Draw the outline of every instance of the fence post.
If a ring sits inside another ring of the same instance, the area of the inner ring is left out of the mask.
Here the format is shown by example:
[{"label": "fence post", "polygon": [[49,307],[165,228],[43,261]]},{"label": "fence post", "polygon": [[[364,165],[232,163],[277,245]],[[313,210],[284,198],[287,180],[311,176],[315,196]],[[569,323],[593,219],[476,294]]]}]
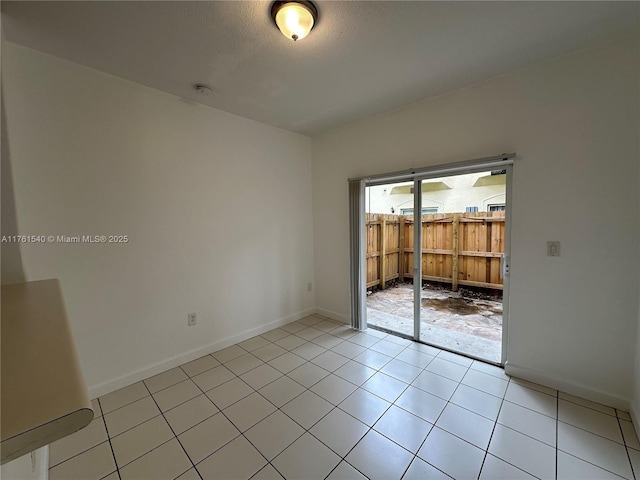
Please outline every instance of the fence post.
[{"label": "fence post", "polygon": [[458,271],[459,269],[458,264],[459,242],[459,235],[460,213],[453,213],[453,231],[452,272],[452,291],[458,291]]},{"label": "fence post", "polygon": [[380,281],[380,289],[383,290],[385,289],[386,277],[386,235],[386,216],[382,214],[380,222],[380,271],[379,275]]},{"label": "fence post", "polygon": [[399,220],[399,243],[398,241],[399,249],[398,265],[399,279],[399,283],[403,283],[405,270],[404,269],[404,261],[405,251],[404,253],[405,245],[405,217],[400,215]]}]

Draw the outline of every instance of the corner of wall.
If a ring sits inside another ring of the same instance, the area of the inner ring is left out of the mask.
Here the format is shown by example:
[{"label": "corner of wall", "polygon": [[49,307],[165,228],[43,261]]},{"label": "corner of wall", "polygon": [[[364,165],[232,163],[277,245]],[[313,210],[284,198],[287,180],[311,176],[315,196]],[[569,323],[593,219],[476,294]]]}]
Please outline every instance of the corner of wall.
[{"label": "corner of wall", "polygon": [[[1,221],[0,232],[2,236],[14,236],[18,234],[12,172],[4,100],[4,94],[2,94],[1,109],[1,165],[0,169],[1,187],[0,186],[2,196],[1,203]],[[0,248],[1,256],[1,268],[0,281],[2,284],[22,282],[25,280],[19,243],[7,243],[3,242]]]}]

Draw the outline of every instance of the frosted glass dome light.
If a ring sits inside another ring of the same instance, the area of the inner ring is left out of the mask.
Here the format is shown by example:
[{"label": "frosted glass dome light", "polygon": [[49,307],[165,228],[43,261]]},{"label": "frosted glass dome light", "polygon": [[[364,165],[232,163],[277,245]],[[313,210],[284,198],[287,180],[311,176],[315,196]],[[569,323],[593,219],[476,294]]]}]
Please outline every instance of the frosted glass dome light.
[{"label": "frosted glass dome light", "polygon": [[309,33],[317,20],[317,10],[311,2],[303,1],[275,1],[271,10],[272,18],[284,36],[295,41],[305,38]]}]

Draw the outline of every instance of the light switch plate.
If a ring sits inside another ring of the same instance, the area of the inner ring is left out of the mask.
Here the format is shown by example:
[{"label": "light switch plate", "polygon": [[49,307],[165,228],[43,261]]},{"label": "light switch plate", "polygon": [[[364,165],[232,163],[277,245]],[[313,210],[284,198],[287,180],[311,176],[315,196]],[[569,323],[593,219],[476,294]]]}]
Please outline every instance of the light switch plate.
[{"label": "light switch plate", "polygon": [[560,256],[560,242],[558,241],[548,241],[547,244],[547,256],[550,256],[555,257]]}]

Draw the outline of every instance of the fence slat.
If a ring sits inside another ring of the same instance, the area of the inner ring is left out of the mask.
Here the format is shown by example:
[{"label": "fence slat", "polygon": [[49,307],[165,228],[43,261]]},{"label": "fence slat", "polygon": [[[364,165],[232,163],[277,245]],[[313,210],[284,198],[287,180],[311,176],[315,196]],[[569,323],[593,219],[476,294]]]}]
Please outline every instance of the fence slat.
[{"label": "fence slat", "polygon": [[460,215],[456,213],[454,216],[452,225],[453,231],[452,264],[452,289],[454,292],[458,290],[459,272],[458,273],[459,265],[459,230],[460,222],[459,224]]},{"label": "fence slat", "polygon": [[[442,282],[451,283],[454,290],[460,285],[468,285],[496,289],[502,289],[499,267],[504,248],[504,212],[469,212],[452,214],[426,214],[422,216],[421,227],[423,231],[423,242],[420,248],[423,266],[423,279]],[[414,248],[413,241],[413,230],[415,226],[414,216],[371,214],[366,214],[367,247],[366,251],[367,273],[367,288],[378,285],[383,289],[388,281],[397,279],[402,282],[407,277],[412,278]]]},{"label": "fence slat", "polygon": [[383,216],[381,220],[380,227],[380,262],[379,269],[380,289],[384,290],[386,286],[386,269],[387,263],[386,254],[387,254],[386,250],[387,228],[386,218]]}]

